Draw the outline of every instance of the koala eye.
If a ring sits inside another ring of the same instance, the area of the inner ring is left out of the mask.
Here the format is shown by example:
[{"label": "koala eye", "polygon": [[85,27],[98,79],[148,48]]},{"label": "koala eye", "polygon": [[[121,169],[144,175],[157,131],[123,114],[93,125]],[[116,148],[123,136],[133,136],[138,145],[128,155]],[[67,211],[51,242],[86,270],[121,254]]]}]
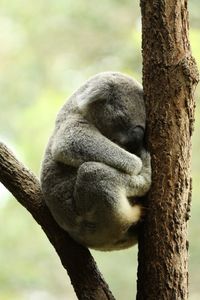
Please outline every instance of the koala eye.
[{"label": "koala eye", "polygon": [[115,123],[115,128],[120,131],[128,129],[127,128],[127,123],[125,117],[121,114],[117,114],[119,115],[115,116],[114,125]]}]

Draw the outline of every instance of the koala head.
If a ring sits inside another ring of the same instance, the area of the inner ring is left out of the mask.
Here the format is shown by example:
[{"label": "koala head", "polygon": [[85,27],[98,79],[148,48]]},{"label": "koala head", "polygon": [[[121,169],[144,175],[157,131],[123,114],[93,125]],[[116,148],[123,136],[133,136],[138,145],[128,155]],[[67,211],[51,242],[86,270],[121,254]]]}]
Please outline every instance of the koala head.
[{"label": "koala head", "polygon": [[138,82],[127,76],[117,72],[105,72],[96,75],[87,81],[85,85],[79,90],[76,96],[77,105],[81,113],[105,136],[130,152],[135,153],[139,152],[143,144],[145,125],[145,110],[142,87]]}]

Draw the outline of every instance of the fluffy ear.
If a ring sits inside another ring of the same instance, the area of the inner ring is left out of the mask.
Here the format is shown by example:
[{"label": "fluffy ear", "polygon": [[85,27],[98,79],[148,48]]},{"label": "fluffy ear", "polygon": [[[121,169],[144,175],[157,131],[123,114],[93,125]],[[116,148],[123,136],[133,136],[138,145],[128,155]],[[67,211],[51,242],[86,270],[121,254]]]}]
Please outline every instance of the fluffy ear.
[{"label": "fluffy ear", "polygon": [[89,105],[94,102],[99,101],[105,100],[109,98],[109,94],[110,90],[109,84],[105,81],[101,80],[100,82],[94,81],[91,82],[82,89],[76,96],[76,101],[78,106],[80,110],[86,110]]}]

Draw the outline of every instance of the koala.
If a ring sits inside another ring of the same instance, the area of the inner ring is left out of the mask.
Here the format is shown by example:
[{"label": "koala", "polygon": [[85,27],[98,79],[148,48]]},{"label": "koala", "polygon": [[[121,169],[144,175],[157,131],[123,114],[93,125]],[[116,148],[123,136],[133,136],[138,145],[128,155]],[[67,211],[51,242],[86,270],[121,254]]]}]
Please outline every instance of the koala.
[{"label": "koala", "polygon": [[79,243],[87,247],[105,251],[123,249],[134,245],[137,241],[138,226],[143,214],[143,210],[140,198],[148,192],[151,182],[151,171],[150,156],[144,147],[144,136],[146,120],[142,86],[129,76],[116,72],[103,72],[92,77],[88,80],[71,96],[58,113],[53,133],[49,139],[41,169],[41,185],[46,203],[59,226],[69,233],[71,237]]}]

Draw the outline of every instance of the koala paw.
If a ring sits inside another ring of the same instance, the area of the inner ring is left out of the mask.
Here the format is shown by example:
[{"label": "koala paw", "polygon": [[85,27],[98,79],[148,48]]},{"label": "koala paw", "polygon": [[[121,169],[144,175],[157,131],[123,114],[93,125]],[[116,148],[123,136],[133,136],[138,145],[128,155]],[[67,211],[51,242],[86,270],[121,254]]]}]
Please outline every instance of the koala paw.
[{"label": "koala paw", "polygon": [[136,175],[140,173],[142,169],[142,164],[143,166],[142,161],[139,157],[135,162],[135,166],[134,173]]},{"label": "koala paw", "polygon": [[141,159],[143,164],[143,167],[147,168],[151,168],[151,158],[150,154],[147,150],[143,149],[142,150],[140,154]]},{"label": "koala paw", "polygon": [[146,182],[146,185],[147,191],[150,187],[151,183],[151,157],[149,152],[148,152],[144,149],[141,154],[141,158],[143,163],[142,169],[140,175],[142,175]]},{"label": "koala paw", "polygon": [[134,155],[134,157],[131,157],[131,159],[128,164],[127,167],[127,172],[131,175],[137,175],[141,172],[143,165],[142,160],[138,157]]}]

